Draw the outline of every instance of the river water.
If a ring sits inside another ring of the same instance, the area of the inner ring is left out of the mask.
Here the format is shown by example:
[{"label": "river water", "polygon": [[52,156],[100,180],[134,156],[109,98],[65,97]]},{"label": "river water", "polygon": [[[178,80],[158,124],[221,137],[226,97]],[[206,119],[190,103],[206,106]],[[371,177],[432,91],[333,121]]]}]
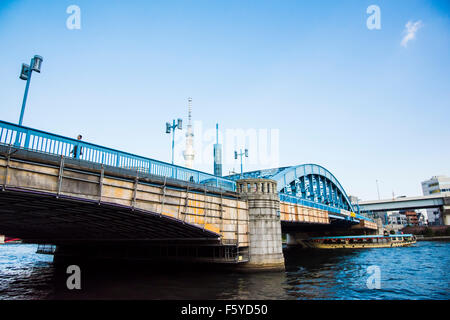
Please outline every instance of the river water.
[{"label": "river water", "polygon": [[[284,251],[286,262],[286,272],[266,273],[240,273],[214,269],[209,267],[201,269],[185,268],[181,265],[170,268],[157,269],[141,264],[89,266],[80,265],[82,290],[68,290],[66,286],[66,265],[53,264],[53,257],[35,253],[37,246],[25,244],[0,245],[0,299],[431,299],[448,300],[450,296],[450,242],[422,241],[411,247],[397,248],[380,248],[356,250],[304,250],[288,248]],[[378,273],[372,270],[379,270],[379,286],[373,280]]]}]

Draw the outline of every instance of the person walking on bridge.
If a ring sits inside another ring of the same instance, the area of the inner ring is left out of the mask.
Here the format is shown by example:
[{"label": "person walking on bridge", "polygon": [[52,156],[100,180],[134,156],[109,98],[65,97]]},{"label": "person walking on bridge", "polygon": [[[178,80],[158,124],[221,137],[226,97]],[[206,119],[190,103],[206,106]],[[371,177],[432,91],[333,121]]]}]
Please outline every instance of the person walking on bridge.
[{"label": "person walking on bridge", "polygon": [[[73,157],[76,158],[78,157],[78,153],[77,155],[78,149],[78,145],[75,145],[73,149],[70,153],[71,154],[73,154]],[[77,140],[81,140],[82,139],[82,135],[81,134],[77,136]],[[79,156],[83,155],[82,154],[82,148],[80,145],[80,149]]]}]

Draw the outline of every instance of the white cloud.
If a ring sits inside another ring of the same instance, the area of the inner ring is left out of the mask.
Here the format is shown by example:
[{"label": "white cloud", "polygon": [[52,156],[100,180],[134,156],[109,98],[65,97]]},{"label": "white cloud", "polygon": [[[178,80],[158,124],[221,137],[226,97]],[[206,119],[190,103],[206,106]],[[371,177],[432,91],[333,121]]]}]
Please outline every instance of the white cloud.
[{"label": "white cloud", "polygon": [[423,26],[423,24],[420,19],[419,21],[414,22],[410,21],[405,25],[405,29],[404,31],[405,35],[402,40],[401,43],[402,46],[406,47],[408,42],[416,37],[415,36],[415,35],[419,29]]}]

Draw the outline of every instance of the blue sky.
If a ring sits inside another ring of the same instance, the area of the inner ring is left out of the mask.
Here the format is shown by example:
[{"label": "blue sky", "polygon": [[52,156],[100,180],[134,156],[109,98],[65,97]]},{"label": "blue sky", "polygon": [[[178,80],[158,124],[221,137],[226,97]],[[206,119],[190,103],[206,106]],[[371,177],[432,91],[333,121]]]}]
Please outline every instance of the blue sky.
[{"label": "blue sky", "polygon": [[[340,181],[348,193],[367,199],[377,199],[376,179],[382,196],[421,194],[420,182],[438,174],[450,175],[450,58],[450,5],[446,1],[241,1],[15,1],[1,0],[0,8],[0,120],[18,122],[25,82],[18,78],[21,63],[27,63],[35,53],[44,57],[41,74],[33,74],[24,125],[72,137],[83,134],[84,140],[169,162],[171,138],[164,133],[165,121],[187,116],[187,97],[193,97],[194,120],[201,120],[203,128],[213,128],[218,121],[222,129],[279,129],[279,166],[307,163],[317,163],[329,169]],[[381,12],[381,30],[369,30],[366,25],[368,5],[379,5]],[[81,30],[69,30],[66,26],[68,5],[78,5],[81,10]],[[421,26],[406,47],[401,45],[406,23],[421,21]],[[212,172],[212,163],[199,163],[197,169]],[[239,163],[228,163],[223,172],[239,168]],[[245,169],[259,169],[258,164]]]}]

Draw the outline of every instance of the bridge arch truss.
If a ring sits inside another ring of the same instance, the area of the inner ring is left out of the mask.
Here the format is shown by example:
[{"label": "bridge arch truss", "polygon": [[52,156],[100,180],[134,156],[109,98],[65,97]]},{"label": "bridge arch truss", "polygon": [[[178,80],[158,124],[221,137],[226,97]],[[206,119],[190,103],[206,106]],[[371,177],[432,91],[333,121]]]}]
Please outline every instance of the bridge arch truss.
[{"label": "bridge arch truss", "polygon": [[286,168],[273,176],[272,179],[277,181],[278,189],[279,193],[284,193],[292,195],[318,203],[349,211],[355,211],[345,191],[340,183],[335,176],[324,167],[314,164],[303,164],[301,165]]},{"label": "bridge arch truss", "polygon": [[[340,209],[355,212],[355,209],[351,203],[344,189],[336,177],[332,173],[322,166],[315,164],[303,164],[301,165],[249,172],[243,174],[243,178],[263,178],[272,179],[277,182],[277,191],[281,194],[286,194],[314,202]],[[240,174],[229,177],[235,180],[240,179]]]}]

